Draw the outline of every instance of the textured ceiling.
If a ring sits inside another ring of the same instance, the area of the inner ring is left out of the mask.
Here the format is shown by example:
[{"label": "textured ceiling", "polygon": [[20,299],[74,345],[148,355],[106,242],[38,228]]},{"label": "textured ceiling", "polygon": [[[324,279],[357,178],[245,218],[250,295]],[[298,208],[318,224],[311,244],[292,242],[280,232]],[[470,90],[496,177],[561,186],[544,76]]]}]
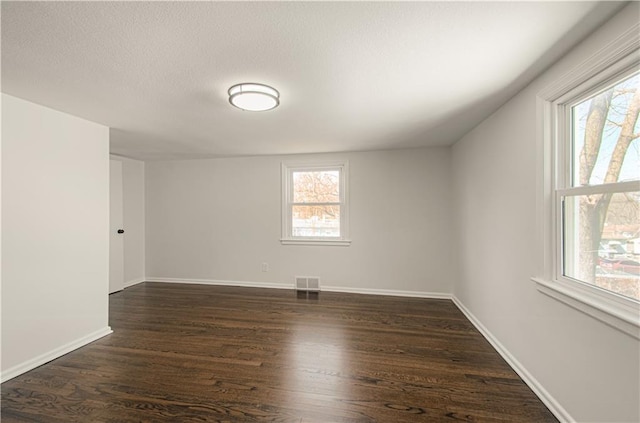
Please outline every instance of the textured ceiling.
[{"label": "textured ceiling", "polygon": [[[182,158],[343,151],[450,145],[494,111],[569,48],[620,9],[622,2],[135,2],[2,2],[2,92],[110,126],[112,153],[143,159]],[[226,93],[229,86],[241,82],[262,82],[273,86],[281,92],[281,105],[273,111],[257,113],[243,112],[229,105]]]}]

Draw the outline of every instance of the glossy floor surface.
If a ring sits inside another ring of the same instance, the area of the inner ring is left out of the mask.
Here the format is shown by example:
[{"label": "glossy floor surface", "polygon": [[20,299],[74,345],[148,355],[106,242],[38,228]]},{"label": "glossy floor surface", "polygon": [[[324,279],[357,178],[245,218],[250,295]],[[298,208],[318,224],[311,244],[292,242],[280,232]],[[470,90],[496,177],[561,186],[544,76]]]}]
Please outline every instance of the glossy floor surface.
[{"label": "glossy floor surface", "polygon": [[110,324],[115,333],[2,384],[2,422],[422,422],[455,421],[556,422],[554,417],[456,307],[451,301],[324,292],[315,297],[299,296],[294,291],[190,285],[143,283],[110,296]]}]

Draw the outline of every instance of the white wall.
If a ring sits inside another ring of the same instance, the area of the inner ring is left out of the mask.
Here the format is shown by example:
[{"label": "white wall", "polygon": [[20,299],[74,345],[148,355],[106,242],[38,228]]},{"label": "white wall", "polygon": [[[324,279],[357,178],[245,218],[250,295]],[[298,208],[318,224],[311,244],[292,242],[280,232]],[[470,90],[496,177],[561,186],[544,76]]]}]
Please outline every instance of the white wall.
[{"label": "white wall", "polygon": [[108,128],[3,94],[2,101],[2,380],[6,380],[108,333],[108,203],[109,199]]},{"label": "white wall", "polygon": [[[372,292],[376,290],[403,291],[407,293],[450,293],[450,239],[453,231],[450,220],[450,149],[446,148],[423,149],[308,156],[279,156],[150,162],[146,163],[147,280],[162,278],[216,280],[293,286],[294,276],[319,276],[324,287],[332,286]],[[337,158],[350,160],[350,233],[353,243],[347,247],[281,245],[281,190],[280,165],[283,160],[303,160],[311,158],[325,160]],[[269,264],[270,272],[260,272],[263,261]]]},{"label": "white wall", "polygon": [[624,10],[573,51],[455,145],[452,160],[454,220],[459,229],[455,246],[459,268],[458,277],[454,285],[454,294],[466,307],[533,377],[571,418],[581,422],[640,422],[640,346],[637,340],[588,316],[538,292],[530,277],[536,275],[536,259],[540,253],[536,248],[536,94],[555,80],[581,63],[590,55],[638,22],[638,2]]},{"label": "white wall", "polygon": [[141,161],[112,155],[110,159],[122,161],[123,193],[123,214],[124,244],[124,286],[127,287],[145,280],[145,167],[145,163]]}]

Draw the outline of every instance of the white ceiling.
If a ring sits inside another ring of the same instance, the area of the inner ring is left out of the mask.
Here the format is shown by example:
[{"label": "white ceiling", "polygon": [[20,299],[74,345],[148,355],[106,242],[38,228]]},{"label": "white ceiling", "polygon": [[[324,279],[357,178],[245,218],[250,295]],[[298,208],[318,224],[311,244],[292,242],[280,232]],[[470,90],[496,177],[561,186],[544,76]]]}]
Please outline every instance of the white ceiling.
[{"label": "white ceiling", "polygon": [[[2,92],[110,126],[112,153],[143,159],[179,158],[345,151],[450,145],[484,119],[572,46],[620,9],[622,2],[57,2],[2,2]],[[253,113],[241,111],[228,104],[227,89],[238,82],[259,82],[271,85],[281,92],[281,105],[273,111]]]}]

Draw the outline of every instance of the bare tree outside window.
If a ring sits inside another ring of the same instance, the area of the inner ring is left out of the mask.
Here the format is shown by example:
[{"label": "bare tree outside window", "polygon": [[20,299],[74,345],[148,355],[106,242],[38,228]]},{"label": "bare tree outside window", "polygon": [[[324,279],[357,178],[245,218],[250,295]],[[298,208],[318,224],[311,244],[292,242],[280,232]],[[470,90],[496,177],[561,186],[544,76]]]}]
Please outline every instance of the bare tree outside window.
[{"label": "bare tree outside window", "polygon": [[340,170],[324,170],[322,171],[300,171],[293,172],[293,206],[292,213],[293,223],[292,228],[294,236],[319,237],[340,237]]}]

